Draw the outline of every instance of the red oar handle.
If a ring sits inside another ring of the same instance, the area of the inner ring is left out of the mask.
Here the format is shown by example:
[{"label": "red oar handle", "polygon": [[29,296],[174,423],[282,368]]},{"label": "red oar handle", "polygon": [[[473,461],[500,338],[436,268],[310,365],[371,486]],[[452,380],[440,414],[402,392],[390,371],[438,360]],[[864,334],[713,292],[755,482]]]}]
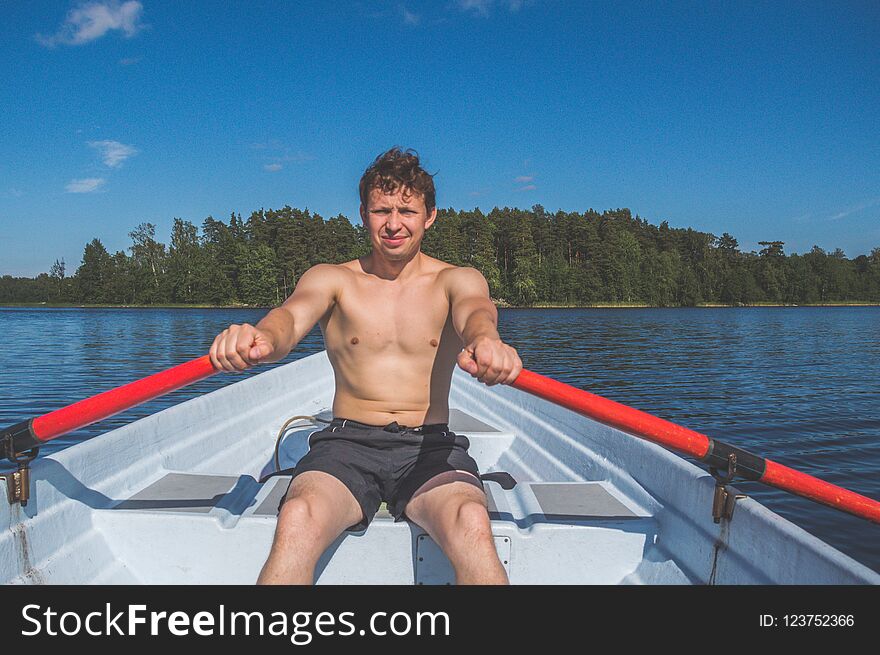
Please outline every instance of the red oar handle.
[{"label": "red oar handle", "polygon": [[771,461],[666,420],[527,370],[522,370],[512,386],[605,424],[679,452],[689,455],[723,472],[728,472],[731,456],[735,457],[735,474],[745,479],[759,481],[880,524],[880,502]]},{"label": "red oar handle", "polygon": [[11,457],[58,437],[106,418],[217,373],[207,355],[198,358],[144,378],[104,392],[62,408],[22,422],[3,430],[2,434],[5,444],[6,456]]}]

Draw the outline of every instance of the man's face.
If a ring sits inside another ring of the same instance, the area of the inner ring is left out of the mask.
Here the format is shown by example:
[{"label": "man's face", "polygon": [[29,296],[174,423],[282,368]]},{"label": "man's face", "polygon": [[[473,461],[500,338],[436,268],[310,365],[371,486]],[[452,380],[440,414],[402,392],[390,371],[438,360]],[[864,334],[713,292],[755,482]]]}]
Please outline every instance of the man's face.
[{"label": "man's face", "polygon": [[426,208],[423,195],[407,189],[399,189],[395,194],[384,194],[381,189],[374,188],[369,192],[367,208],[361,205],[360,211],[363,223],[369,231],[374,252],[392,261],[408,260],[418,251],[426,229],[435,221],[437,211],[436,207],[429,213]]}]

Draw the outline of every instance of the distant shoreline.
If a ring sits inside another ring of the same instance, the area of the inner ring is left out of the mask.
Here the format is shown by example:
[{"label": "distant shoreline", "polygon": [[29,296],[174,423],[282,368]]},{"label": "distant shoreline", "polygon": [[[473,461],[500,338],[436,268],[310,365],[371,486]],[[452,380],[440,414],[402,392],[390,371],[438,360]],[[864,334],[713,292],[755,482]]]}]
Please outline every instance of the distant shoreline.
[{"label": "distant shoreline", "polygon": [[[703,303],[692,306],[668,306],[664,307],[642,303],[603,303],[581,304],[560,304],[544,303],[522,306],[495,301],[496,307],[504,309],[612,309],[670,308],[674,309],[695,308],[740,308],[775,307],[878,307],[880,303],[872,302],[846,301],[823,303],[761,303],[739,304]],[[148,305],[126,304],[97,304],[28,302],[26,303],[1,303],[0,308],[94,308],[129,309],[272,309],[268,306],[259,306],[242,304],[226,305],[194,304],[152,304]]]}]

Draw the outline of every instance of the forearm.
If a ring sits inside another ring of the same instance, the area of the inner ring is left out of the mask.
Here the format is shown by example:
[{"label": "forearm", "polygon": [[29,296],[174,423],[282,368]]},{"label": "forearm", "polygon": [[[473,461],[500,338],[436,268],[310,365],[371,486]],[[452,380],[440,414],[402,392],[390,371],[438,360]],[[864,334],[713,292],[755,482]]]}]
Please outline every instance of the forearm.
[{"label": "forearm", "polygon": [[293,318],[289,312],[277,306],[269,312],[255,327],[266,334],[271,340],[274,346],[274,352],[262,361],[271,362],[279,361],[287,356],[294,346],[295,331]]},{"label": "forearm", "polygon": [[461,332],[461,338],[464,344],[470,344],[479,337],[487,337],[493,339],[500,339],[497,329],[497,312],[480,308],[470,313]]}]

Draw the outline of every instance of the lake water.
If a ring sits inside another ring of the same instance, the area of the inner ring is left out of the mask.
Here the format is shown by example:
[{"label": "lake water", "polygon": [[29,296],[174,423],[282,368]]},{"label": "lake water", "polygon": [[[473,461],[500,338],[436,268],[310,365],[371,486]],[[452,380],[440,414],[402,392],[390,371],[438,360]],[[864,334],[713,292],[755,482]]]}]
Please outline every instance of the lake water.
[{"label": "lake water", "polygon": [[[517,348],[527,368],[654,414],[875,499],[880,499],[880,307],[836,307],[830,308],[612,309],[505,309],[500,312],[501,337]],[[0,423],[3,427],[205,354],[216,334],[231,323],[257,322],[267,310],[241,309],[154,309],[0,308],[0,329],[5,345],[0,356]],[[736,486],[780,514],[873,569],[880,571],[880,526],[756,483],[736,482]],[[267,369],[260,367],[241,374],[215,376],[50,443],[42,452],[52,452],[177,403]],[[317,327],[283,363],[315,353],[324,347]]]}]

